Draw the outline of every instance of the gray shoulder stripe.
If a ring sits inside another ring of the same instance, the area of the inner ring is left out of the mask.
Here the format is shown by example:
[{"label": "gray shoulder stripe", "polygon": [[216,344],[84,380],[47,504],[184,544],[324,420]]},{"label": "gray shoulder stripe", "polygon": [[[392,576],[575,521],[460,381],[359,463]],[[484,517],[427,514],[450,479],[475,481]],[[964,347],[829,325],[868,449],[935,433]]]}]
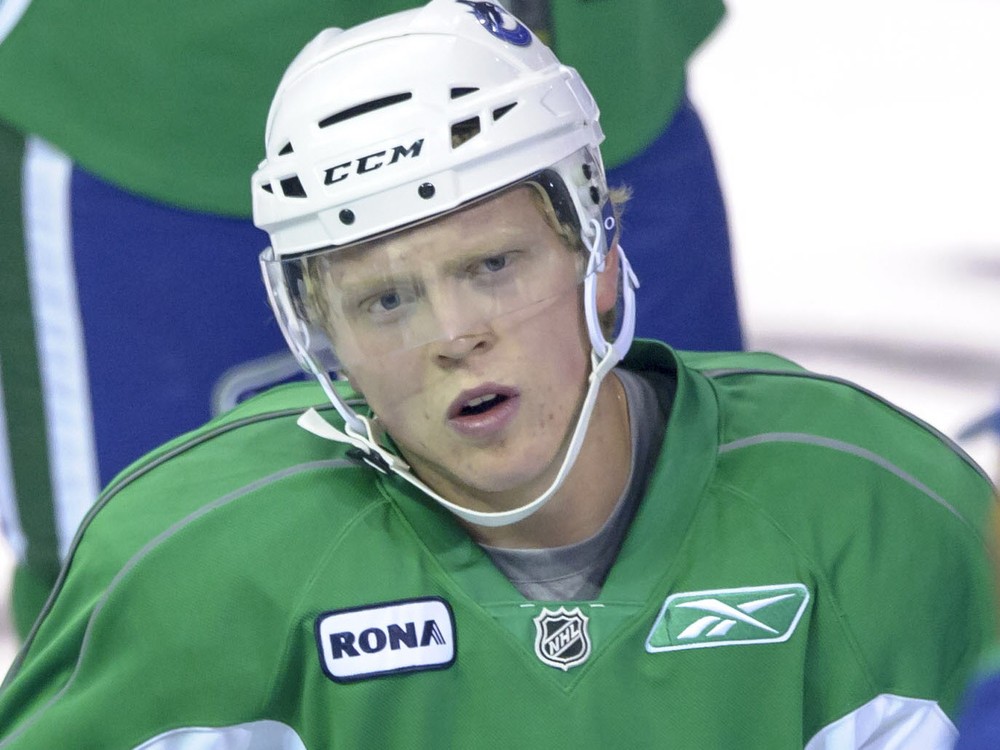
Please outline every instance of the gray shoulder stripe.
[{"label": "gray shoulder stripe", "polygon": [[[91,521],[119,492],[133,482],[167,461],[215,438],[245,426],[286,417],[297,416],[305,410],[297,407],[257,414],[227,423],[205,431],[161,454],[147,461],[137,463],[131,470],[127,470],[114,479],[102,492],[81,521],[59,573],[47,600],[25,640],[25,644],[21,650],[22,654],[32,639],[44,616],[50,609],[61,588],[80,541]],[[8,672],[7,679],[11,676],[21,661],[20,655]],[[332,405],[313,407],[322,412],[333,409]],[[347,403],[353,406],[363,402],[356,399],[349,399]],[[6,683],[6,679],[0,685],[0,690]]]},{"label": "gray shoulder stripe", "polygon": [[713,369],[702,370],[701,373],[708,378],[713,378],[724,377],[733,375],[756,374],[779,375],[816,375],[809,370],[785,370],[757,368],[717,368]]},{"label": "gray shoulder stripe", "polygon": [[[139,551],[135,553],[114,577],[92,611],[81,643],[76,665],[65,685],[13,734],[0,743],[0,748],[5,747],[41,718],[42,714],[63,697],[72,685],[78,673],[91,636],[93,624],[118,584],[153,550],[184,528],[211,512],[273,483],[294,475],[319,469],[349,467],[358,467],[357,463],[348,459],[339,458],[310,462],[289,467],[257,480],[211,501],[169,527],[144,545]],[[50,609],[55,598],[54,594],[49,599],[35,626],[22,646],[15,661],[9,670],[0,690],[7,685],[18,671],[36,632],[38,625]]]},{"label": "gray shoulder stripe", "polygon": [[893,403],[877,393],[849,380],[835,376],[819,374],[808,370],[772,370],[756,368],[739,369],[738,368],[706,370],[701,373],[710,379],[736,375],[768,375],[797,377],[839,384],[864,394],[911,420],[946,444],[968,464],[986,481],[992,484],[992,480],[983,468],[957,443],[953,439],[919,417]]},{"label": "gray shoulder stripe", "polygon": [[856,445],[833,439],[810,434],[777,432],[761,434],[739,439],[720,446],[719,453],[721,454],[760,444],[780,442],[814,445],[849,454],[866,460],[888,471],[916,489],[950,512],[965,525],[975,532],[975,528],[944,498],[913,476],[878,454]]},{"label": "gray shoulder stripe", "polygon": [[[245,426],[302,414],[308,407],[297,407],[257,414],[227,423],[205,431],[146,462],[137,464],[133,470],[115,477],[107,487],[102,491],[100,500],[115,493],[125,485],[172,458],[215,438]],[[334,409],[332,404],[312,406],[320,413]],[[358,399],[349,399],[345,402],[352,407],[365,402]]]}]

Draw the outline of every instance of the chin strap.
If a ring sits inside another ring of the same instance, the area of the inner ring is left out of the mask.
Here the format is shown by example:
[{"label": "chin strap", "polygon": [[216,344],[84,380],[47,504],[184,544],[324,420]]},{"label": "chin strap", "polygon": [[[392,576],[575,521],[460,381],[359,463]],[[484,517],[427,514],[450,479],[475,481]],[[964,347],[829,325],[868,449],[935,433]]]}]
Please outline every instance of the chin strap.
[{"label": "chin strap", "polygon": [[360,451],[365,462],[383,473],[394,473],[430,497],[466,522],[487,527],[497,527],[513,524],[530,516],[544,505],[555,493],[566,479],[579,453],[602,380],[618,361],[613,347],[609,347],[603,359],[598,360],[596,354],[591,354],[592,366],[588,388],[575,428],[560,469],[550,486],[545,492],[524,506],[510,510],[493,512],[473,510],[449,501],[437,493],[413,474],[406,463],[377,443],[369,419],[359,415],[358,419],[365,425],[367,435],[356,433],[348,426],[342,431],[325,420],[315,409],[311,408],[301,415],[297,422],[300,427],[322,438],[351,445]]},{"label": "chin strap", "polygon": [[516,523],[527,518],[545,505],[564,483],[581,450],[602,381],[627,352],[634,334],[635,320],[635,291],[638,281],[620,245],[617,249],[621,267],[623,310],[621,331],[612,343],[606,341],[601,330],[596,305],[596,272],[604,270],[605,258],[595,251],[591,251],[584,288],[586,316],[592,345],[591,366],[587,391],[562,463],[554,480],[541,495],[521,507],[504,511],[479,511],[470,509],[445,499],[414,475],[406,462],[379,444],[369,419],[358,414],[346,404],[333,387],[327,375],[317,367],[310,367],[335,407],[345,421],[344,430],[337,429],[311,408],[298,418],[300,427],[321,438],[350,445],[359,451],[361,460],[384,474],[394,473],[466,522],[486,527],[499,527]]}]

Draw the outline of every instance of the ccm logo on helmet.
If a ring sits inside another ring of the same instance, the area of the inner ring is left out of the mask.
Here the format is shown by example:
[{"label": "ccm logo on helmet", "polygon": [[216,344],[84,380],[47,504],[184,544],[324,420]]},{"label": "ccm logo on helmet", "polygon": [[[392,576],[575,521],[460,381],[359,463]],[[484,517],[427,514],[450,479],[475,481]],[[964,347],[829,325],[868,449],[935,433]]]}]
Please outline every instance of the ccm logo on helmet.
[{"label": "ccm logo on helmet", "polygon": [[328,168],[324,170],[324,185],[331,185],[347,179],[351,174],[363,174],[374,171],[384,166],[394,164],[404,158],[418,158],[425,139],[419,139],[408,147],[404,145],[396,145],[390,150],[386,149]]},{"label": "ccm logo on helmet", "polygon": [[448,603],[439,597],[379,604],[374,606],[328,612],[321,615],[316,619],[315,632],[323,672],[335,682],[351,682],[391,674],[448,668],[455,660],[455,631],[453,614]]}]

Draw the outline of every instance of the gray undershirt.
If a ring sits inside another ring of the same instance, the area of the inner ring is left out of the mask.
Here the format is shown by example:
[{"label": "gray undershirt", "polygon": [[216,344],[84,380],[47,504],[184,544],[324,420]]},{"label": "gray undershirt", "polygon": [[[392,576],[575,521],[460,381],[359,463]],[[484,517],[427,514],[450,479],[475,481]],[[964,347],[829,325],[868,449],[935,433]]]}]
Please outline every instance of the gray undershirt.
[{"label": "gray undershirt", "polygon": [[604,525],[590,538],[567,546],[539,549],[511,549],[481,546],[494,563],[527,599],[543,601],[582,601],[595,599],[621,547],[636,510],[644,494],[649,477],[657,461],[667,417],[651,381],[635,373],[617,367],[615,372],[623,386],[629,415],[631,450],[630,471],[624,492]]}]

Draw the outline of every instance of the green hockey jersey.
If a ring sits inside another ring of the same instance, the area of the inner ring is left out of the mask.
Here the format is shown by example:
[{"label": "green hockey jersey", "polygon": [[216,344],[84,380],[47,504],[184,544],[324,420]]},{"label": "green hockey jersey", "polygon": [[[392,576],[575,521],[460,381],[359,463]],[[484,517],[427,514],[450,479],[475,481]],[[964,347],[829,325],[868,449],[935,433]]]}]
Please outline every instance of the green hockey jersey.
[{"label": "green hockey jersey", "polygon": [[931,429],[855,386],[806,372],[774,356],[755,354],[678,354],[655,342],[636,342],[623,366],[663,384],[662,397],[674,399],[659,460],[626,539],[597,600],[540,603],[523,598],[449,514],[401,481],[358,462],[344,449],[298,429],[294,421],[306,406],[324,403],[318,388],[300,384],[271,391],[160,449],[126,470],[107,489],[82,529],[54,595],[0,694],[0,748],[311,750],[334,748],[760,748],[947,747],[953,739],[956,705],[979,653],[994,637],[992,585],[982,536],[993,492],[982,472]]}]

